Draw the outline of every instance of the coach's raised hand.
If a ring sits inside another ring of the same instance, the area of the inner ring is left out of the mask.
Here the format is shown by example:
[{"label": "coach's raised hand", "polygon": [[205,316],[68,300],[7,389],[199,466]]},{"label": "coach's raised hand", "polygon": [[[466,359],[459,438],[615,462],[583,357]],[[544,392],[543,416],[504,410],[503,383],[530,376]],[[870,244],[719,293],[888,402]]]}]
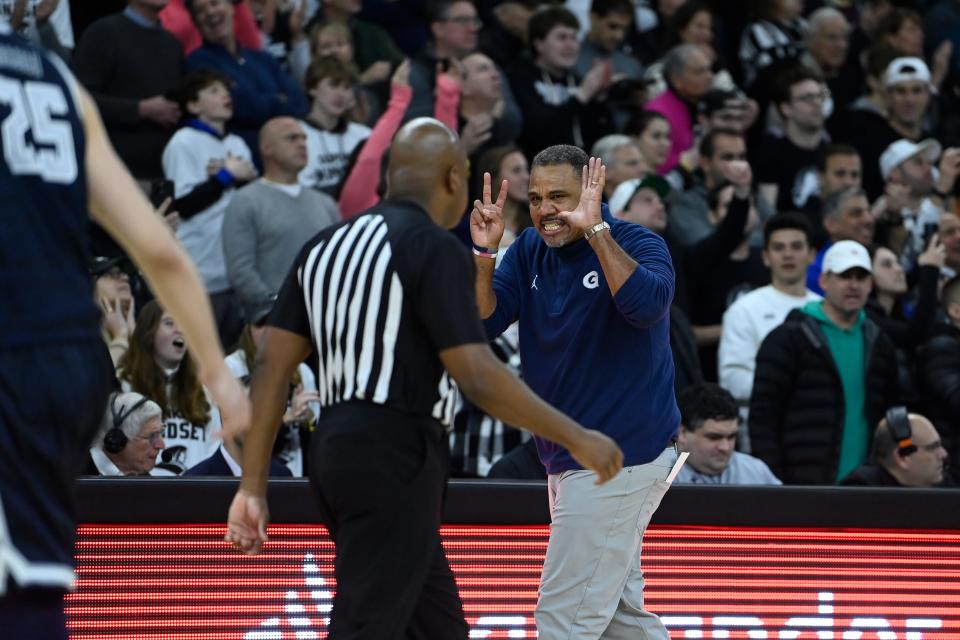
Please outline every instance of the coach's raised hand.
[{"label": "coach's raised hand", "polygon": [[483,182],[482,200],[475,200],[470,222],[470,228],[472,243],[477,247],[487,248],[491,253],[496,253],[504,232],[504,224],[502,212],[509,188],[509,183],[507,179],[502,180],[496,202],[492,201],[491,173],[484,173]]}]

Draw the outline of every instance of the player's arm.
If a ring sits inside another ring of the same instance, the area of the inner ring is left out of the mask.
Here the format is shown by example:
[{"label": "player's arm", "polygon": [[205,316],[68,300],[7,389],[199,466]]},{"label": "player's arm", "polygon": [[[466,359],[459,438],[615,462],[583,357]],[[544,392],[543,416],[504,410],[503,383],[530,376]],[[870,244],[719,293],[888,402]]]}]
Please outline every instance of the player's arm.
[{"label": "player's arm", "polygon": [[506,423],[523,427],[540,436],[563,446],[584,468],[594,470],[600,483],[612,478],[623,466],[623,454],[613,440],[598,431],[586,429],[542,400],[508,370],[493,354],[487,344],[466,344],[441,350],[439,354],[444,366],[466,396],[482,410]]},{"label": "player's arm", "polygon": [[225,430],[229,432],[243,432],[249,423],[249,402],[242,388],[226,366],[214,324],[210,304],[200,278],[185,252],[180,247],[163,221],[153,210],[112,148],[95,105],[89,95],[81,88],[79,92],[87,144],[85,161],[92,216],[123,248],[145,275],[153,291],[164,308],[170,312],[186,337],[192,356],[199,365],[201,381],[213,396],[221,412]]},{"label": "player's arm", "polygon": [[253,415],[249,432],[242,437],[243,463],[243,476],[228,513],[228,529],[225,539],[245,553],[255,555],[267,539],[266,529],[269,519],[266,490],[273,445],[286,407],[290,380],[297,367],[310,353],[311,345],[306,337],[280,328],[268,327],[264,332],[258,350],[251,383],[251,399],[253,403]]}]

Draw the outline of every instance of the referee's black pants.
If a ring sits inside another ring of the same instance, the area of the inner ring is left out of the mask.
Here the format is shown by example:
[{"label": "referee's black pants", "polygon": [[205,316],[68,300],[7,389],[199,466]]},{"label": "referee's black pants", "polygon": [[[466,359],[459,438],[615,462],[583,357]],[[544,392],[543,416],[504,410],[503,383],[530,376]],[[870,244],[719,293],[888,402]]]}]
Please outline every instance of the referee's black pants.
[{"label": "referee's black pants", "polygon": [[310,478],[321,514],[336,545],[335,563],[336,591],[330,622],[330,640],[465,640],[469,635],[455,581],[441,546],[439,530],[449,455],[444,432],[436,421],[414,418],[390,409],[358,401],[325,409],[311,444]]}]

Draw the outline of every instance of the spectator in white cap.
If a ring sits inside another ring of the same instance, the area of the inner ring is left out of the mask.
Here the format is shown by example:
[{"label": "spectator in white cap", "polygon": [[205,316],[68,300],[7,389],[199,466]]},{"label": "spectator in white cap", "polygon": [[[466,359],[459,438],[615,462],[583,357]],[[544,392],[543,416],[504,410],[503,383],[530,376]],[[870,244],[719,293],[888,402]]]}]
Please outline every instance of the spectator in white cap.
[{"label": "spectator in white cap", "polygon": [[645,177],[631,179],[621,183],[615,190],[608,203],[611,213],[618,218],[639,224],[661,236],[665,233],[668,221],[667,212],[664,202],[670,191],[669,183],[663,178],[654,174],[649,174]]},{"label": "spectator in white cap", "polygon": [[877,424],[889,406],[898,404],[900,396],[895,348],[891,340],[863,313],[872,285],[872,264],[865,246],[846,239],[833,244],[824,256],[820,284],[825,296],[789,313],[784,323],[769,334],[759,348],[750,411],[750,434],[752,453],[765,462],[785,484],[834,484],[868,460],[872,425]]},{"label": "spectator in white cap", "polygon": [[[952,206],[954,185],[960,172],[960,149],[950,148],[943,152],[940,143],[931,138],[918,143],[902,139],[890,144],[880,157],[881,175],[888,185],[882,205],[878,227],[878,242],[889,246],[901,255],[904,268],[910,270],[914,265],[917,256],[923,251],[926,239],[938,224],[944,208]],[[934,167],[939,157],[939,170],[935,176]]]}]

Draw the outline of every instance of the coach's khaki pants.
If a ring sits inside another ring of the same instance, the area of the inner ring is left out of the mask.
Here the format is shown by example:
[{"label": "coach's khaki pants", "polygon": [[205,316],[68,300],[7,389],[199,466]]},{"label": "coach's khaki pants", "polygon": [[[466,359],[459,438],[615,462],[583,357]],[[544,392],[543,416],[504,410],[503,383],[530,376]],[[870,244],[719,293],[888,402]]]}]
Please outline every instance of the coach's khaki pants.
[{"label": "coach's khaki pants", "polygon": [[590,471],[569,471],[549,476],[548,484],[552,525],[535,615],[540,640],[668,640],[669,634],[657,616],[645,610],[643,604],[643,577],[640,567],[640,551],[642,535],[669,486],[666,479],[677,458],[676,450],[671,445],[651,463],[624,468],[615,478],[600,486],[595,485],[596,475]]}]

